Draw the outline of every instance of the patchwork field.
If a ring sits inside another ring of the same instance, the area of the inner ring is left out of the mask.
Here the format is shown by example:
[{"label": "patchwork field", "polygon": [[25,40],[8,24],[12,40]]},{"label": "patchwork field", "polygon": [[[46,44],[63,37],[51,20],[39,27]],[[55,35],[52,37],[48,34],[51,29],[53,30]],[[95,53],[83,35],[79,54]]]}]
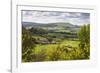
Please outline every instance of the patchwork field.
[{"label": "patchwork field", "polygon": [[[29,26],[22,26],[22,62],[36,62],[51,61],[55,61],[72,60],[82,60],[86,59],[85,60],[90,58],[90,30],[89,25],[79,26],[74,25],[66,23],[67,24],[61,23],[57,24],[57,23],[53,24],[37,24],[35,25],[34,23],[34,27],[29,28]],[[32,23],[31,24],[32,26]]]}]

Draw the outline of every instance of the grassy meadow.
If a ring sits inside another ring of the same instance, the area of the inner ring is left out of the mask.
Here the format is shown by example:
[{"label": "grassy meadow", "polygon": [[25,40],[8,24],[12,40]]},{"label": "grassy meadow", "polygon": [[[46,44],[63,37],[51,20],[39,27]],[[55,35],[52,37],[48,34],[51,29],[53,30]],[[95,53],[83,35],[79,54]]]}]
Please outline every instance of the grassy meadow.
[{"label": "grassy meadow", "polygon": [[[77,26],[73,25],[66,23],[68,24],[61,23],[57,24],[58,23],[54,24],[47,24],[47,25],[45,24],[36,24],[36,27],[34,24],[34,27],[30,28],[26,26],[22,26],[22,62],[35,62],[52,61],[56,61],[73,60],[80,60],[89,59],[90,57],[90,27],[89,29],[90,25],[88,24],[89,25]],[[39,26],[41,25],[41,27]]]}]

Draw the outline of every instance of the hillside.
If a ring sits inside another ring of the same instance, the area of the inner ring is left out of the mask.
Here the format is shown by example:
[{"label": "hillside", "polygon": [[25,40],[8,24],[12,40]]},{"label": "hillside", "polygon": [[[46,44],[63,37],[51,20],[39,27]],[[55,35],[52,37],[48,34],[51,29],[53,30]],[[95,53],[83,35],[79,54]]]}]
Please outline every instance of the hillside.
[{"label": "hillside", "polygon": [[22,25],[27,29],[31,29],[32,27],[36,28],[40,28],[48,30],[60,31],[61,33],[61,31],[64,32],[75,32],[79,30],[80,26],[71,24],[72,23],[48,23],[46,24],[40,23],[26,22],[22,22]]}]

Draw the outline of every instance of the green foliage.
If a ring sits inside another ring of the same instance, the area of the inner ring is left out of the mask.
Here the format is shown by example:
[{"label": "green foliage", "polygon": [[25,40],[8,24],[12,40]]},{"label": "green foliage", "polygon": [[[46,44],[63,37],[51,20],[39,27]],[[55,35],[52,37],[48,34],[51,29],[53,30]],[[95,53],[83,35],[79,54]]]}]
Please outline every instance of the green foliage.
[{"label": "green foliage", "polygon": [[33,39],[30,32],[23,27],[22,28],[22,59],[24,62],[28,62],[32,61],[32,56],[31,58],[32,50],[34,47],[35,46],[34,43],[35,40]]},{"label": "green foliage", "polygon": [[79,32],[78,33],[78,37],[80,42],[79,46],[82,50],[83,48],[83,52],[84,51],[87,58],[89,58],[90,52],[90,25],[88,24],[89,25],[85,25],[81,26],[81,28]]},{"label": "green foliage", "polygon": [[60,56],[62,52],[60,46],[58,45],[59,46],[55,47],[50,51],[52,52],[48,52],[51,54],[48,54],[50,60],[55,61],[56,61],[60,59]]},{"label": "green foliage", "polygon": [[45,60],[47,56],[46,54],[46,50],[44,49],[35,49],[33,52],[35,53],[31,56],[33,57],[32,61],[37,62],[41,61],[45,61]]},{"label": "green foliage", "polygon": [[85,56],[85,54],[83,50],[78,47],[79,41],[71,41],[63,40],[62,43],[58,44],[51,44],[41,45],[39,44],[35,46],[32,52],[33,52],[32,59],[33,57],[32,62],[47,61],[53,61],[68,60],[76,60],[87,59]]}]

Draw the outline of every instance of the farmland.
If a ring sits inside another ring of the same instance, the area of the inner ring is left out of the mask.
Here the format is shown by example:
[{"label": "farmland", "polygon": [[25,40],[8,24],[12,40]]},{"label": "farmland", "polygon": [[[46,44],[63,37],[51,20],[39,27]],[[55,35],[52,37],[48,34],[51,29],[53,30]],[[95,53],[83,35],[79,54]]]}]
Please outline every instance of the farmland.
[{"label": "farmland", "polygon": [[[52,61],[69,60],[78,60],[89,59],[90,48],[89,47],[89,41],[88,43],[89,36],[88,39],[87,36],[90,34],[87,34],[87,27],[87,26],[84,25],[84,27],[86,27],[86,32],[85,31],[86,36],[86,38],[85,36],[87,43],[86,41],[86,44],[84,40],[82,41],[80,36],[83,36],[81,34],[82,32],[78,33],[83,26],[71,25],[73,24],[67,23],[55,23],[45,24],[35,23],[31,23],[23,22],[22,29],[22,61],[25,62],[35,62],[48,61]],[[84,36],[81,38],[84,39]],[[79,35],[77,34],[79,33]]]}]

